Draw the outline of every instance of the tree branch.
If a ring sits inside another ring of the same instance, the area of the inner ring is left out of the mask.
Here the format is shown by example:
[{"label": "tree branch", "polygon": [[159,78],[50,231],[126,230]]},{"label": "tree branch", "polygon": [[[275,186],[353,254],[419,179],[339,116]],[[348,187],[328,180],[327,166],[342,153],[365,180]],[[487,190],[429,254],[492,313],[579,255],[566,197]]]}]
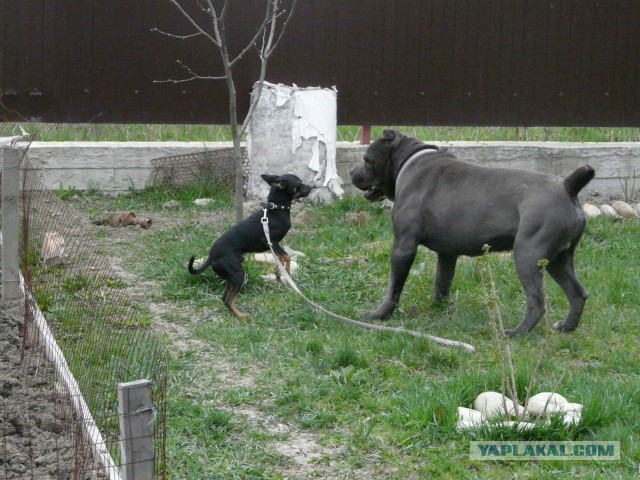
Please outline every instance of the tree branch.
[{"label": "tree branch", "polygon": [[197,80],[218,80],[225,79],[225,76],[208,76],[200,75],[196,73],[188,66],[183,63],[179,60],[176,60],[177,63],[189,73],[192,77],[177,80],[173,79],[163,80],[154,81],[154,83],[183,83],[192,81]]},{"label": "tree branch", "polygon": [[291,8],[287,17],[287,18],[283,24],[282,28],[274,44],[272,45],[268,53],[269,57],[275,49],[282,38],[290,21],[293,16],[297,2],[297,0],[292,0]]},{"label": "tree branch", "polygon": [[[211,41],[216,46],[220,47],[220,44],[193,19],[183,8],[177,0],[168,0],[175,5],[182,14],[195,28],[199,32]],[[212,12],[213,15],[213,9]]]},{"label": "tree branch", "polygon": [[186,35],[178,35],[163,31],[157,28],[153,28],[149,30],[152,32],[157,32],[161,34],[169,37],[183,40],[193,38],[202,35],[202,33],[201,32],[197,32],[192,34]]}]

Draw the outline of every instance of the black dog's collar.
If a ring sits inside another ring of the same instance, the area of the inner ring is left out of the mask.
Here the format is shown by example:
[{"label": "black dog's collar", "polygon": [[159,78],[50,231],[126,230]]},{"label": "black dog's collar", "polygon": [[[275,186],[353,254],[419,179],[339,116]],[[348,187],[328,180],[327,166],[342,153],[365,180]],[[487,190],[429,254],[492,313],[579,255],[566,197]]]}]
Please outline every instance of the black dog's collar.
[{"label": "black dog's collar", "polygon": [[290,210],[290,207],[286,206],[278,205],[272,202],[260,202],[260,206],[268,210]]}]

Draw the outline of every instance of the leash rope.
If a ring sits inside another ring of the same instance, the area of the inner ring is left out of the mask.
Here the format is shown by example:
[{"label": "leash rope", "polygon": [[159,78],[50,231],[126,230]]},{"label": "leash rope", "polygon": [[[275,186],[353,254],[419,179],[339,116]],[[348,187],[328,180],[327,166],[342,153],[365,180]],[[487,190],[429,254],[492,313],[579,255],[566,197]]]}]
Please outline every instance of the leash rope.
[{"label": "leash rope", "polygon": [[283,265],[273,248],[273,245],[270,239],[268,224],[267,209],[263,207],[264,214],[261,220],[266,239],[272,254],[275,263],[281,276],[289,286],[309,304],[316,309],[328,315],[345,323],[369,330],[376,331],[390,332],[398,334],[407,334],[417,338],[426,338],[439,344],[451,347],[458,347],[463,348],[470,352],[475,352],[475,348],[471,345],[466,343],[447,339],[397,327],[391,327],[373,324],[355,320],[334,313],[317,304],[305,296],[300,290]]}]

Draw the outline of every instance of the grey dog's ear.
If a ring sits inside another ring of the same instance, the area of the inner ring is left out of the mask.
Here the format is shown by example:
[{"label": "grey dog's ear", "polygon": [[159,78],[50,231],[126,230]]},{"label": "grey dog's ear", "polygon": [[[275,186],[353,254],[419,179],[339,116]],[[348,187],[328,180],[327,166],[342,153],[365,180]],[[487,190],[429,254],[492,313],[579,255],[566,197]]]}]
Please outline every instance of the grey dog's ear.
[{"label": "grey dog's ear", "polygon": [[394,130],[386,129],[384,130],[383,131],[383,139],[391,141],[395,139],[395,132]]}]

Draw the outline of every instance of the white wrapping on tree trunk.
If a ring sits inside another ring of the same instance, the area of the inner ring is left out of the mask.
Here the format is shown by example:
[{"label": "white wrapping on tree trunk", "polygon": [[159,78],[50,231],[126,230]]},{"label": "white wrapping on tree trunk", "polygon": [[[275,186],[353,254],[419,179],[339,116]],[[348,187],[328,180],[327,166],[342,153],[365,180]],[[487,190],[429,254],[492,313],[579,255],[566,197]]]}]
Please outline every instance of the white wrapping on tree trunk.
[{"label": "white wrapping on tree trunk", "polygon": [[[295,103],[294,111],[295,117],[292,128],[292,152],[295,153],[305,139],[315,139],[308,167],[316,172],[314,180],[321,180],[324,174],[323,186],[329,186],[337,195],[341,195],[342,191],[336,165],[336,153],[337,95],[335,89],[303,89],[293,91]],[[320,142],[324,143],[326,154],[323,165],[319,147]]]},{"label": "white wrapping on tree trunk", "polygon": [[[342,182],[338,174],[336,163],[337,131],[337,90],[317,87],[301,88],[294,84],[290,86],[264,82],[262,93],[249,125],[249,137],[247,143],[249,153],[248,198],[264,198],[268,191],[268,187],[259,176],[264,173],[277,174],[290,173],[296,175],[304,182],[316,186],[310,199],[318,198],[327,199],[343,195]],[[257,83],[254,87],[254,95],[257,88]]]}]

